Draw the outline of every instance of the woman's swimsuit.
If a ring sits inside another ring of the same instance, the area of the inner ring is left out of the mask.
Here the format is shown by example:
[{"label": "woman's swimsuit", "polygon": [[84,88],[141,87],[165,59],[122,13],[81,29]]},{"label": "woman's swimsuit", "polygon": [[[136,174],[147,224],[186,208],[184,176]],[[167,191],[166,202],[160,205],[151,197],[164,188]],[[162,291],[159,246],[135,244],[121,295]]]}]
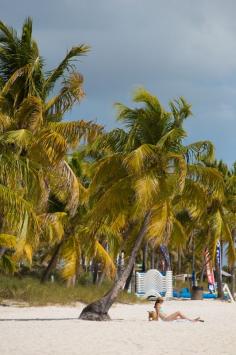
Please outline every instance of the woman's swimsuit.
[{"label": "woman's swimsuit", "polygon": [[159,312],[159,316],[160,314],[162,319],[162,317],[165,318],[166,316],[166,315],[164,311],[163,312],[163,307],[160,307]]}]

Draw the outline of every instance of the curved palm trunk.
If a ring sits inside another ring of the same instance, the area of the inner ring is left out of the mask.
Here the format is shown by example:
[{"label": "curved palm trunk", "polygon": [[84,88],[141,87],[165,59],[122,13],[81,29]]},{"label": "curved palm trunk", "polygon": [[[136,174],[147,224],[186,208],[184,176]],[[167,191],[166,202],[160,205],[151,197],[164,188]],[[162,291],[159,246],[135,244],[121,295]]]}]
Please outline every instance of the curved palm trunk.
[{"label": "curved palm trunk", "polygon": [[142,268],[142,272],[146,272],[147,268],[147,264],[148,252],[148,243],[145,243],[143,247],[142,253],[143,252]]},{"label": "curved palm trunk", "polygon": [[146,214],[141,228],[136,239],[132,252],[127,263],[126,267],[110,291],[107,292],[101,299],[94,302],[85,307],[80,314],[79,319],[97,321],[110,320],[110,316],[108,314],[109,309],[116,299],[119,293],[123,288],[129,276],[134,264],[137,253],[145,236],[150,216],[150,212],[146,213]]},{"label": "curved palm trunk", "polygon": [[48,280],[51,273],[56,266],[58,258],[63,242],[63,239],[56,247],[50,261],[41,278],[41,283],[43,283],[47,281]]},{"label": "curved palm trunk", "polygon": [[67,228],[65,231],[64,237],[57,245],[52,256],[48,265],[41,278],[41,283],[43,283],[47,281],[52,271],[56,266],[63,244],[66,240],[74,231],[76,227],[76,223],[75,222],[76,216],[74,216],[73,219],[71,219]]},{"label": "curved palm trunk", "polygon": [[155,269],[155,250],[153,246],[151,253],[151,269]]},{"label": "curved palm trunk", "polygon": [[126,281],[124,288],[125,291],[128,291],[132,280],[134,269],[135,261],[133,265],[133,266],[129,275]]}]

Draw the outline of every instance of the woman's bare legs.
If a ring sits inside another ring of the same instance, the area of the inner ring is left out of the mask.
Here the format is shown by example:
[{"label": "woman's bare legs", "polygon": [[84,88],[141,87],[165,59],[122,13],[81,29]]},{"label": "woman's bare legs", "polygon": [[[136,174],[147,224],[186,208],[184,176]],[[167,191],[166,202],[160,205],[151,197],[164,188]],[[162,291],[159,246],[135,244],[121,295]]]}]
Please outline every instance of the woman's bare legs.
[{"label": "woman's bare legs", "polygon": [[166,316],[164,320],[167,321],[171,321],[179,319],[185,319],[191,321],[197,321],[201,318],[199,317],[195,319],[191,319],[182,314],[182,313],[178,311],[176,312],[171,314],[167,316]]}]

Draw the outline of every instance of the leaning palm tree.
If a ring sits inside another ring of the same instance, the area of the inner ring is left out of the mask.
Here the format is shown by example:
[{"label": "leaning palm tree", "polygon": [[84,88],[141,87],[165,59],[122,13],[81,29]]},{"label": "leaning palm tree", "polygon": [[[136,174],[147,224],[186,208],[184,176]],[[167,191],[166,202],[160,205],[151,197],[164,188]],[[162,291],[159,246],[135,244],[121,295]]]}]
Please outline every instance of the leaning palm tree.
[{"label": "leaning palm tree", "polygon": [[81,312],[80,319],[87,319],[98,320],[109,319],[108,310],[116,298],[118,293],[123,287],[132,269],[137,253],[144,238],[156,239],[157,243],[168,244],[173,230],[185,243],[185,235],[172,210],[173,205],[179,200],[185,185],[187,170],[187,161],[192,154],[199,159],[208,156],[212,151],[212,145],[208,142],[199,142],[187,147],[183,147],[182,140],[186,134],[182,126],[183,121],[191,114],[190,107],[183,98],[171,104],[171,112],[166,112],[155,96],[143,89],[135,91],[134,102],[143,103],[141,108],[131,109],[121,104],[117,104],[118,112],[118,119],[124,121],[128,130],[117,129],[107,134],[95,142],[90,149],[99,149],[106,156],[95,164],[96,173],[89,189],[93,207],[91,211],[90,220],[94,228],[105,220],[112,224],[119,216],[123,216],[123,229],[127,230],[130,256],[124,271],[111,290],[101,299],[89,305]]},{"label": "leaning palm tree", "polygon": [[[168,205],[167,200],[175,195],[175,191],[180,191],[183,185],[185,170],[185,165],[184,160],[180,155],[174,154],[170,154],[166,156],[154,148],[142,146],[136,150],[127,155],[117,154],[109,157],[98,163],[98,169],[90,188],[91,197],[93,206],[90,213],[90,222],[89,227],[95,229],[101,224],[105,222],[115,226],[118,218],[123,222],[123,228],[126,229],[129,239],[127,242],[132,245],[130,256],[124,271],[114,285],[111,291],[106,294],[102,299],[86,307],[83,311],[80,317],[83,319],[92,319],[101,320],[109,318],[107,313],[111,305],[124,285],[131,271],[138,251],[144,238],[148,233],[150,236],[159,235],[161,240],[166,226],[168,213]],[[169,172],[170,165],[173,160],[179,163],[175,169]]]}]

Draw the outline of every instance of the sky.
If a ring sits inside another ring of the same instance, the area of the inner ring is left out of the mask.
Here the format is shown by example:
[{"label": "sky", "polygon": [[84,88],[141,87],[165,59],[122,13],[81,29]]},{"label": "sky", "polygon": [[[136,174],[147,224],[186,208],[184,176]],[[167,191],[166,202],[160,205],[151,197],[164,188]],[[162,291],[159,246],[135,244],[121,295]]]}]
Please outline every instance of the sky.
[{"label": "sky", "polygon": [[33,20],[33,36],[38,42],[48,70],[54,68],[72,46],[83,43],[90,44],[91,52],[78,63],[78,68],[85,78],[86,98],[65,117],[71,120],[82,119],[93,120],[109,129],[117,127],[116,113],[112,104],[119,102],[132,106],[132,91],[139,86],[143,86],[157,96],[167,110],[169,101],[182,96],[192,105],[193,115],[185,125],[188,133],[187,143],[202,140],[211,140],[215,146],[217,159],[222,159],[230,166],[236,159],[236,23],[235,19],[236,7],[236,0],[65,0],[0,0],[0,19],[20,31],[24,19],[29,15]]}]

